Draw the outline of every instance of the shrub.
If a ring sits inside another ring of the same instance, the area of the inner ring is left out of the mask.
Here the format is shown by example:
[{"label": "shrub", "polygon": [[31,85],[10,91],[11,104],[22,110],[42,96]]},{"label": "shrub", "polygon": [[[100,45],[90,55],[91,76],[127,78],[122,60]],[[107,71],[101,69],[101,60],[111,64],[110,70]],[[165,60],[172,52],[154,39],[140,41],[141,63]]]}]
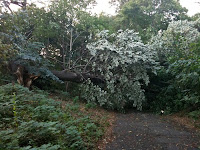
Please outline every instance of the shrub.
[{"label": "shrub", "polygon": [[72,109],[76,106],[71,106],[66,109],[62,110],[60,106],[60,102],[56,102],[55,100],[48,98],[48,93],[40,90],[35,91],[31,91],[17,84],[8,84],[0,87],[0,149],[11,150],[15,150],[21,149],[28,150],[35,149],[39,150],[46,149],[50,149],[54,150],[61,149],[91,149],[102,134],[102,127],[84,115],[77,117],[72,116],[78,113],[78,109]]}]

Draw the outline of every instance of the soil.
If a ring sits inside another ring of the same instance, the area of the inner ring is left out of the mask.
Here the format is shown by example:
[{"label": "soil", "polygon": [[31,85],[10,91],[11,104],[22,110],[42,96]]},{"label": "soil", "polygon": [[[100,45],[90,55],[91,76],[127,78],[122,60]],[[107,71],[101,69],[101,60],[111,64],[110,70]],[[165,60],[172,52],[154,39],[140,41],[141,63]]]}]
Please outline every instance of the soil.
[{"label": "soil", "polygon": [[108,143],[105,148],[107,150],[198,150],[200,146],[200,132],[194,128],[189,128],[181,123],[179,123],[177,119],[174,121],[170,118],[163,116],[146,113],[132,111],[126,114],[117,114],[116,120],[113,126],[112,135],[113,139],[112,142]]}]

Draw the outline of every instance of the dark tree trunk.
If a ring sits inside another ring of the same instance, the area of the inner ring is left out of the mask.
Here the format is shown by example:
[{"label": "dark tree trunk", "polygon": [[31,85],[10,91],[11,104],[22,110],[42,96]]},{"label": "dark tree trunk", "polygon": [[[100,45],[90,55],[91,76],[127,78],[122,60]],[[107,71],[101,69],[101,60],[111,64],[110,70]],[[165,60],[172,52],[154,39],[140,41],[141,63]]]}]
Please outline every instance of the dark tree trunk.
[{"label": "dark tree trunk", "polygon": [[69,71],[64,70],[62,71],[53,71],[51,72],[61,80],[64,81],[69,81],[79,83],[81,83],[87,80],[88,79],[90,79],[93,83],[98,84],[103,83],[105,82],[103,78],[103,77],[98,76],[90,74],[82,73],[69,72]]}]

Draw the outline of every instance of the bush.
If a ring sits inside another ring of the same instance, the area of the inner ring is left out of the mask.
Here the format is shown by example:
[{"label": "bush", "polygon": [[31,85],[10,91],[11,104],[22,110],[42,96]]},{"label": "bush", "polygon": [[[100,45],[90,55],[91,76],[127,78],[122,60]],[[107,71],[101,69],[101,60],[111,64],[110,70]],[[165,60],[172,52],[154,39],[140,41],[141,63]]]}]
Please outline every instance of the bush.
[{"label": "bush", "polygon": [[151,104],[153,109],[158,111],[162,109],[169,113],[176,112],[185,109],[189,111],[200,110],[200,67],[199,69],[200,63],[200,51],[199,53],[200,45],[200,31],[199,33],[200,20],[196,21],[190,21],[192,22],[184,21],[178,21],[170,23],[170,24],[167,30],[157,36],[153,38],[153,43],[151,43],[152,47],[156,49],[160,55],[159,54],[160,60],[164,62],[162,73],[158,74],[157,82],[162,83],[164,82],[168,84],[162,84],[156,88],[162,92],[158,92],[156,97]]}]

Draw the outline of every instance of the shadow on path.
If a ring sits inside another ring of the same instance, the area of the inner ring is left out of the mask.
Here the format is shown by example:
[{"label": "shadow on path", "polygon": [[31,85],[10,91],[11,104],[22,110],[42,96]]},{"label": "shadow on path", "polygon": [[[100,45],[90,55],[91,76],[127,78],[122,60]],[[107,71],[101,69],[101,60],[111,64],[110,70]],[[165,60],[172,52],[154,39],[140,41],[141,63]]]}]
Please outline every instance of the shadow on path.
[{"label": "shadow on path", "polygon": [[151,114],[136,112],[131,112],[127,114],[118,114],[116,122],[113,131],[115,138],[112,142],[106,145],[106,150],[198,150],[198,146],[200,146],[200,138],[195,131],[191,131],[181,126],[163,119],[162,116]]}]

